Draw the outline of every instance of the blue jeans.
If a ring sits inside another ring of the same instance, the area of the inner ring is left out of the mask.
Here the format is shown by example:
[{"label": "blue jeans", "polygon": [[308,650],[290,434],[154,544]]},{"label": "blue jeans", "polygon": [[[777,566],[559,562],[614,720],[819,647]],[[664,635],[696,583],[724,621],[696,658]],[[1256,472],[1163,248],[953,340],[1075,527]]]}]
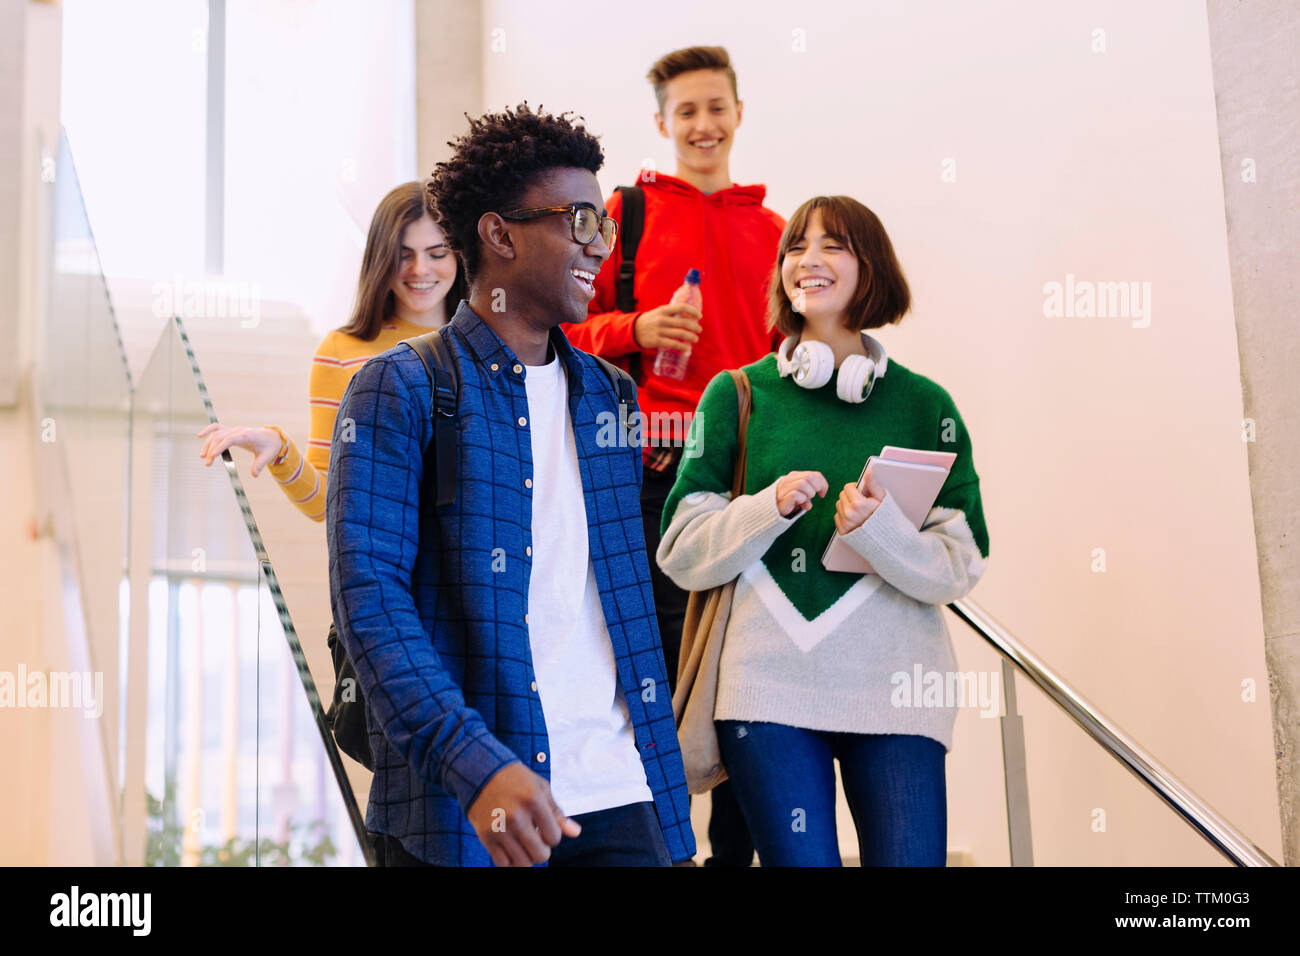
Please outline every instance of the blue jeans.
[{"label": "blue jeans", "polygon": [[836,830],[834,761],[838,758],[847,801],[856,826],[862,866],[944,866],[946,861],[946,810],[945,747],[933,739],[915,735],[881,735],[823,732],[764,722],[716,721],[721,755],[763,866],[841,866]]}]

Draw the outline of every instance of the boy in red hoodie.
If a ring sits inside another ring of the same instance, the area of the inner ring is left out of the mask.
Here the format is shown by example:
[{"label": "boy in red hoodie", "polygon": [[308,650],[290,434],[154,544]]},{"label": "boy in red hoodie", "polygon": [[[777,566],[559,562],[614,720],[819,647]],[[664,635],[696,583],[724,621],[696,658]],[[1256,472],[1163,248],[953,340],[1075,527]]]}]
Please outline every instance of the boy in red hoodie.
[{"label": "boy in red hoodie", "polygon": [[[677,162],[672,176],[643,168],[636,180],[644,195],[644,229],[635,257],[635,312],[616,309],[623,234],[595,281],[595,293],[585,322],[563,326],[572,345],[630,368],[637,379],[646,445],[641,506],[656,606],[669,678],[675,681],[687,596],[661,572],[655,560],[664,502],[674,482],[690,420],[705,387],[718,372],[752,363],[779,346],[781,334],[767,329],[767,295],[784,219],[763,206],[766,186],[732,184],[728,159],[743,110],[728,53],[722,47],[693,47],[669,53],[654,64],[648,74],[660,108],[654,117],[661,135],[672,140]],[[713,791],[713,816],[709,829],[713,865],[750,865],[753,848],[728,783]],[[665,347],[690,352],[684,378],[677,380],[654,374],[655,353]],[[691,268],[701,272],[702,308],[669,302]],[[607,214],[623,223],[623,194],[616,192],[606,203]]]}]

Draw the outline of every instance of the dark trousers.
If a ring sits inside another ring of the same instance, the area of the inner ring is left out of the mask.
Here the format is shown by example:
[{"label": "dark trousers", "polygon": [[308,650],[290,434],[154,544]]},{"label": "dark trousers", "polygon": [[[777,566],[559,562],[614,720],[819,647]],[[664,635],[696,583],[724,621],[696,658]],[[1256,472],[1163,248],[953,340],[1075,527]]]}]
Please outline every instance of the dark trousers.
[{"label": "dark trousers", "polygon": [[[671,862],[653,803],[643,802],[572,816],[583,830],[577,838],[564,837],[558,846],[552,848],[549,865],[555,867],[670,866]],[[410,854],[397,839],[387,834],[367,832],[375,854],[376,866],[423,867],[434,866]]]},{"label": "dark trousers", "polygon": [[[676,468],[675,464],[663,472],[644,470],[641,500],[644,530],[657,616],[671,693],[676,680],[688,593],[679,588],[659,569],[655,556],[661,539],[660,528],[665,501],[675,480]],[[708,832],[712,854],[704,866],[752,866],[754,847],[742,813],[729,782],[724,782],[711,792],[712,809]]]},{"label": "dark trousers", "polygon": [[565,838],[552,851],[550,865],[563,867],[652,866],[668,867],[672,865],[663,837],[658,817],[652,802],[642,802],[606,810],[574,815],[574,819],[583,830],[577,838]]},{"label": "dark trousers", "polygon": [[366,835],[374,854],[376,867],[429,867],[438,865],[429,863],[409,853],[398,839],[388,834],[372,832],[367,830]]}]

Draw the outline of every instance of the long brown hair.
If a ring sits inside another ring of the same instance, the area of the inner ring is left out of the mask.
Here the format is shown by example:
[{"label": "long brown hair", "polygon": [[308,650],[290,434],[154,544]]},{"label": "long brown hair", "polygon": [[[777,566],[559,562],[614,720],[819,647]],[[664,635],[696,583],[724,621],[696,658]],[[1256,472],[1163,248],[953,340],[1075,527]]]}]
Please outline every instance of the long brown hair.
[{"label": "long brown hair", "polygon": [[898,322],[910,308],[910,291],[891,242],[880,220],[869,208],[849,196],[817,196],[801,205],[790,218],[780,239],[776,264],[769,289],[768,324],[787,336],[797,335],[803,327],[803,317],[795,311],[782,282],[782,265],[790,247],[803,236],[813,212],[820,211],[824,233],[841,241],[859,260],[858,284],[847,311],[846,326],[856,332]]},{"label": "long brown hair", "polygon": [[[355,305],[350,320],[338,330],[365,341],[373,341],[378,335],[384,321],[395,314],[395,298],[390,286],[400,267],[401,241],[405,228],[425,216],[433,217],[426,204],[423,183],[409,182],[392,189],[379,203],[371,222],[362,261]],[[457,256],[457,275],[444,301],[449,321],[461,299],[467,297],[462,265]],[[445,234],[446,228],[438,224]]]}]

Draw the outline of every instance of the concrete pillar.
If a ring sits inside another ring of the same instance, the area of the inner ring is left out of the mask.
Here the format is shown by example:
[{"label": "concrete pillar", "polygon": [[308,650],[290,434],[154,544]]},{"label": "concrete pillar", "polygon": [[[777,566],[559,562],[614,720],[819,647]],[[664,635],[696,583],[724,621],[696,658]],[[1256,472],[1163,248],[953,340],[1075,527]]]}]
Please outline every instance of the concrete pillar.
[{"label": "concrete pillar", "polygon": [[[0,0],[0,452],[5,462],[0,488],[5,504],[0,514],[0,605],[6,609],[7,623],[0,645],[7,670],[23,663],[33,670],[55,669],[59,642],[50,640],[46,621],[57,620],[58,578],[54,540],[37,523],[37,440],[31,394],[31,369],[35,333],[46,317],[52,165],[58,146],[61,12],[56,4],[17,0]],[[0,789],[0,818],[19,822],[0,843],[0,865],[36,865],[110,862],[93,854],[90,841],[83,838],[71,857],[54,849],[60,837],[75,842],[85,834],[76,825],[88,817],[87,788],[65,777],[50,755],[86,728],[79,714],[71,722],[53,708],[4,712],[6,732],[0,735],[0,766],[9,768],[16,785]]]},{"label": "concrete pillar", "polygon": [[0,346],[0,407],[13,405],[18,401],[20,360],[18,356],[20,232],[21,228],[23,154],[25,143],[23,117],[23,86],[26,21],[24,0],[0,0]]},{"label": "concrete pillar", "polygon": [[1300,402],[1300,330],[1296,325],[1295,303],[1300,300],[1300,219],[1297,215],[1300,157],[1294,147],[1300,108],[1295,51],[1300,50],[1300,7],[1290,0],[1208,0],[1209,32],[1223,176],[1227,235],[1245,414],[1243,437],[1247,442],[1265,637],[1265,656],[1269,674],[1285,863],[1300,866],[1300,586],[1300,421],[1294,413]]}]

